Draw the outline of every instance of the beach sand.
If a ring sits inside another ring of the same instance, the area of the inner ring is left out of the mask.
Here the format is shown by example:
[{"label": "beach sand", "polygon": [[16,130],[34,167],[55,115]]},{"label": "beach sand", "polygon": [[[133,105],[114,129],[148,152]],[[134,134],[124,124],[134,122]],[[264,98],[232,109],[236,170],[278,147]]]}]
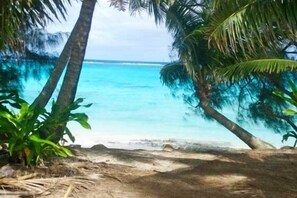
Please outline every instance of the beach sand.
[{"label": "beach sand", "polygon": [[[98,145],[92,148],[80,148],[77,145],[74,150],[76,157],[54,160],[54,163],[49,166],[47,171],[51,176],[70,177],[79,175],[93,178],[96,182],[88,187],[90,188],[82,192],[72,192],[75,197],[96,198],[108,198],[112,197],[121,198],[148,198],[166,197],[170,198],[213,197],[297,197],[297,150],[268,150],[262,151],[240,150],[208,150],[198,151],[172,150],[166,151],[113,149],[107,148],[102,145]],[[62,190],[56,190],[44,197],[63,197],[67,189]]]}]

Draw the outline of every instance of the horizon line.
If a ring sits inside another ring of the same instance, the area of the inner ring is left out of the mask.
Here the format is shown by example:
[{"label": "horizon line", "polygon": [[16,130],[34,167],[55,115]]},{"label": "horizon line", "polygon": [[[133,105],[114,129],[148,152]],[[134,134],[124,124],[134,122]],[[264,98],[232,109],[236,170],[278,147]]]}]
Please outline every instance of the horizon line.
[{"label": "horizon line", "polygon": [[84,61],[88,61],[101,62],[112,62],[117,63],[115,62],[120,63],[151,63],[166,64],[171,62],[169,61],[146,61],[130,60],[115,60],[99,59],[91,59],[88,58],[84,59]]}]

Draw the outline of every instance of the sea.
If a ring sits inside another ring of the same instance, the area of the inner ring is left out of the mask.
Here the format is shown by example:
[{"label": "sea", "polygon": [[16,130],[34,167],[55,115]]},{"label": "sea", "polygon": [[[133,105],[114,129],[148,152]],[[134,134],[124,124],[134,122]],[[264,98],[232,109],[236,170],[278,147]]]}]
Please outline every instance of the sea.
[{"label": "sea", "polygon": [[[69,127],[76,138],[75,144],[81,145],[84,147],[90,147],[96,144],[103,144],[108,147],[113,148],[136,149],[161,149],[163,145],[169,143],[176,147],[191,149],[214,149],[218,148],[223,149],[247,149],[248,147],[234,135],[222,126],[214,121],[205,120],[194,112],[181,98],[173,96],[169,88],[161,83],[159,71],[165,63],[155,62],[113,61],[86,60],[84,62],[77,93],[77,98],[84,98],[85,104],[93,103],[90,108],[82,108],[78,111],[85,112],[88,116],[92,129],[88,130],[84,129],[75,123],[69,123]],[[282,143],[282,134],[276,134],[271,129],[267,129],[262,126],[256,125],[250,123],[241,125],[256,136],[267,142],[268,142],[279,148],[285,145],[292,145],[293,141]],[[24,86],[23,97],[30,102],[39,94],[48,77],[46,74],[38,78],[28,78],[24,80]],[[234,120],[236,119],[236,112],[227,107],[224,113],[228,117]],[[59,90],[59,87],[54,94],[55,99]]]}]

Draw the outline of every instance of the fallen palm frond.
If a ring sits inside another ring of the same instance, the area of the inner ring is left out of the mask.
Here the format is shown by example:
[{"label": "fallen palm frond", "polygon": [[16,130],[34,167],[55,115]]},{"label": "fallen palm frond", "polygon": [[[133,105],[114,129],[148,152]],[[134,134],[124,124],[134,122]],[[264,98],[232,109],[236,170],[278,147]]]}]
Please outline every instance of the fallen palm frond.
[{"label": "fallen palm frond", "polygon": [[3,190],[0,190],[0,196],[7,195],[16,195],[23,196],[49,194],[54,190],[67,190],[64,196],[66,198],[72,195],[73,196],[76,194],[84,192],[89,190],[90,186],[95,185],[96,179],[85,177],[69,177],[47,178],[43,178],[33,179],[32,177],[37,176],[34,174],[29,175],[17,178],[0,178],[0,188]]}]

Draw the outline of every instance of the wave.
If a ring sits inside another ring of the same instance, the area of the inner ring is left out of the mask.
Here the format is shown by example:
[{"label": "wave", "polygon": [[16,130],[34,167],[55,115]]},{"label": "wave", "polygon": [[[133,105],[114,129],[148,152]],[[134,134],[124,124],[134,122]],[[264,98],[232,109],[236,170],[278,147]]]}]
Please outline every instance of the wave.
[{"label": "wave", "polygon": [[97,61],[99,62],[95,61],[84,61],[84,63],[93,64],[106,64],[106,62],[101,62]]},{"label": "wave", "polygon": [[93,64],[114,64],[121,65],[138,66],[163,66],[168,63],[166,62],[155,62],[139,61],[125,61],[109,60],[90,60],[86,59],[84,62],[84,63]]},{"label": "wave", "polygon": [[139,62],[140,63],[129,62],[125,63],[127,62],[123,63],[119,63],[119,64],[124,65],[128,65],[133,66],[131,65],[139,66],[137,65],[146,66],[162,66],[165,64],[155,63],[143,63]]}]

